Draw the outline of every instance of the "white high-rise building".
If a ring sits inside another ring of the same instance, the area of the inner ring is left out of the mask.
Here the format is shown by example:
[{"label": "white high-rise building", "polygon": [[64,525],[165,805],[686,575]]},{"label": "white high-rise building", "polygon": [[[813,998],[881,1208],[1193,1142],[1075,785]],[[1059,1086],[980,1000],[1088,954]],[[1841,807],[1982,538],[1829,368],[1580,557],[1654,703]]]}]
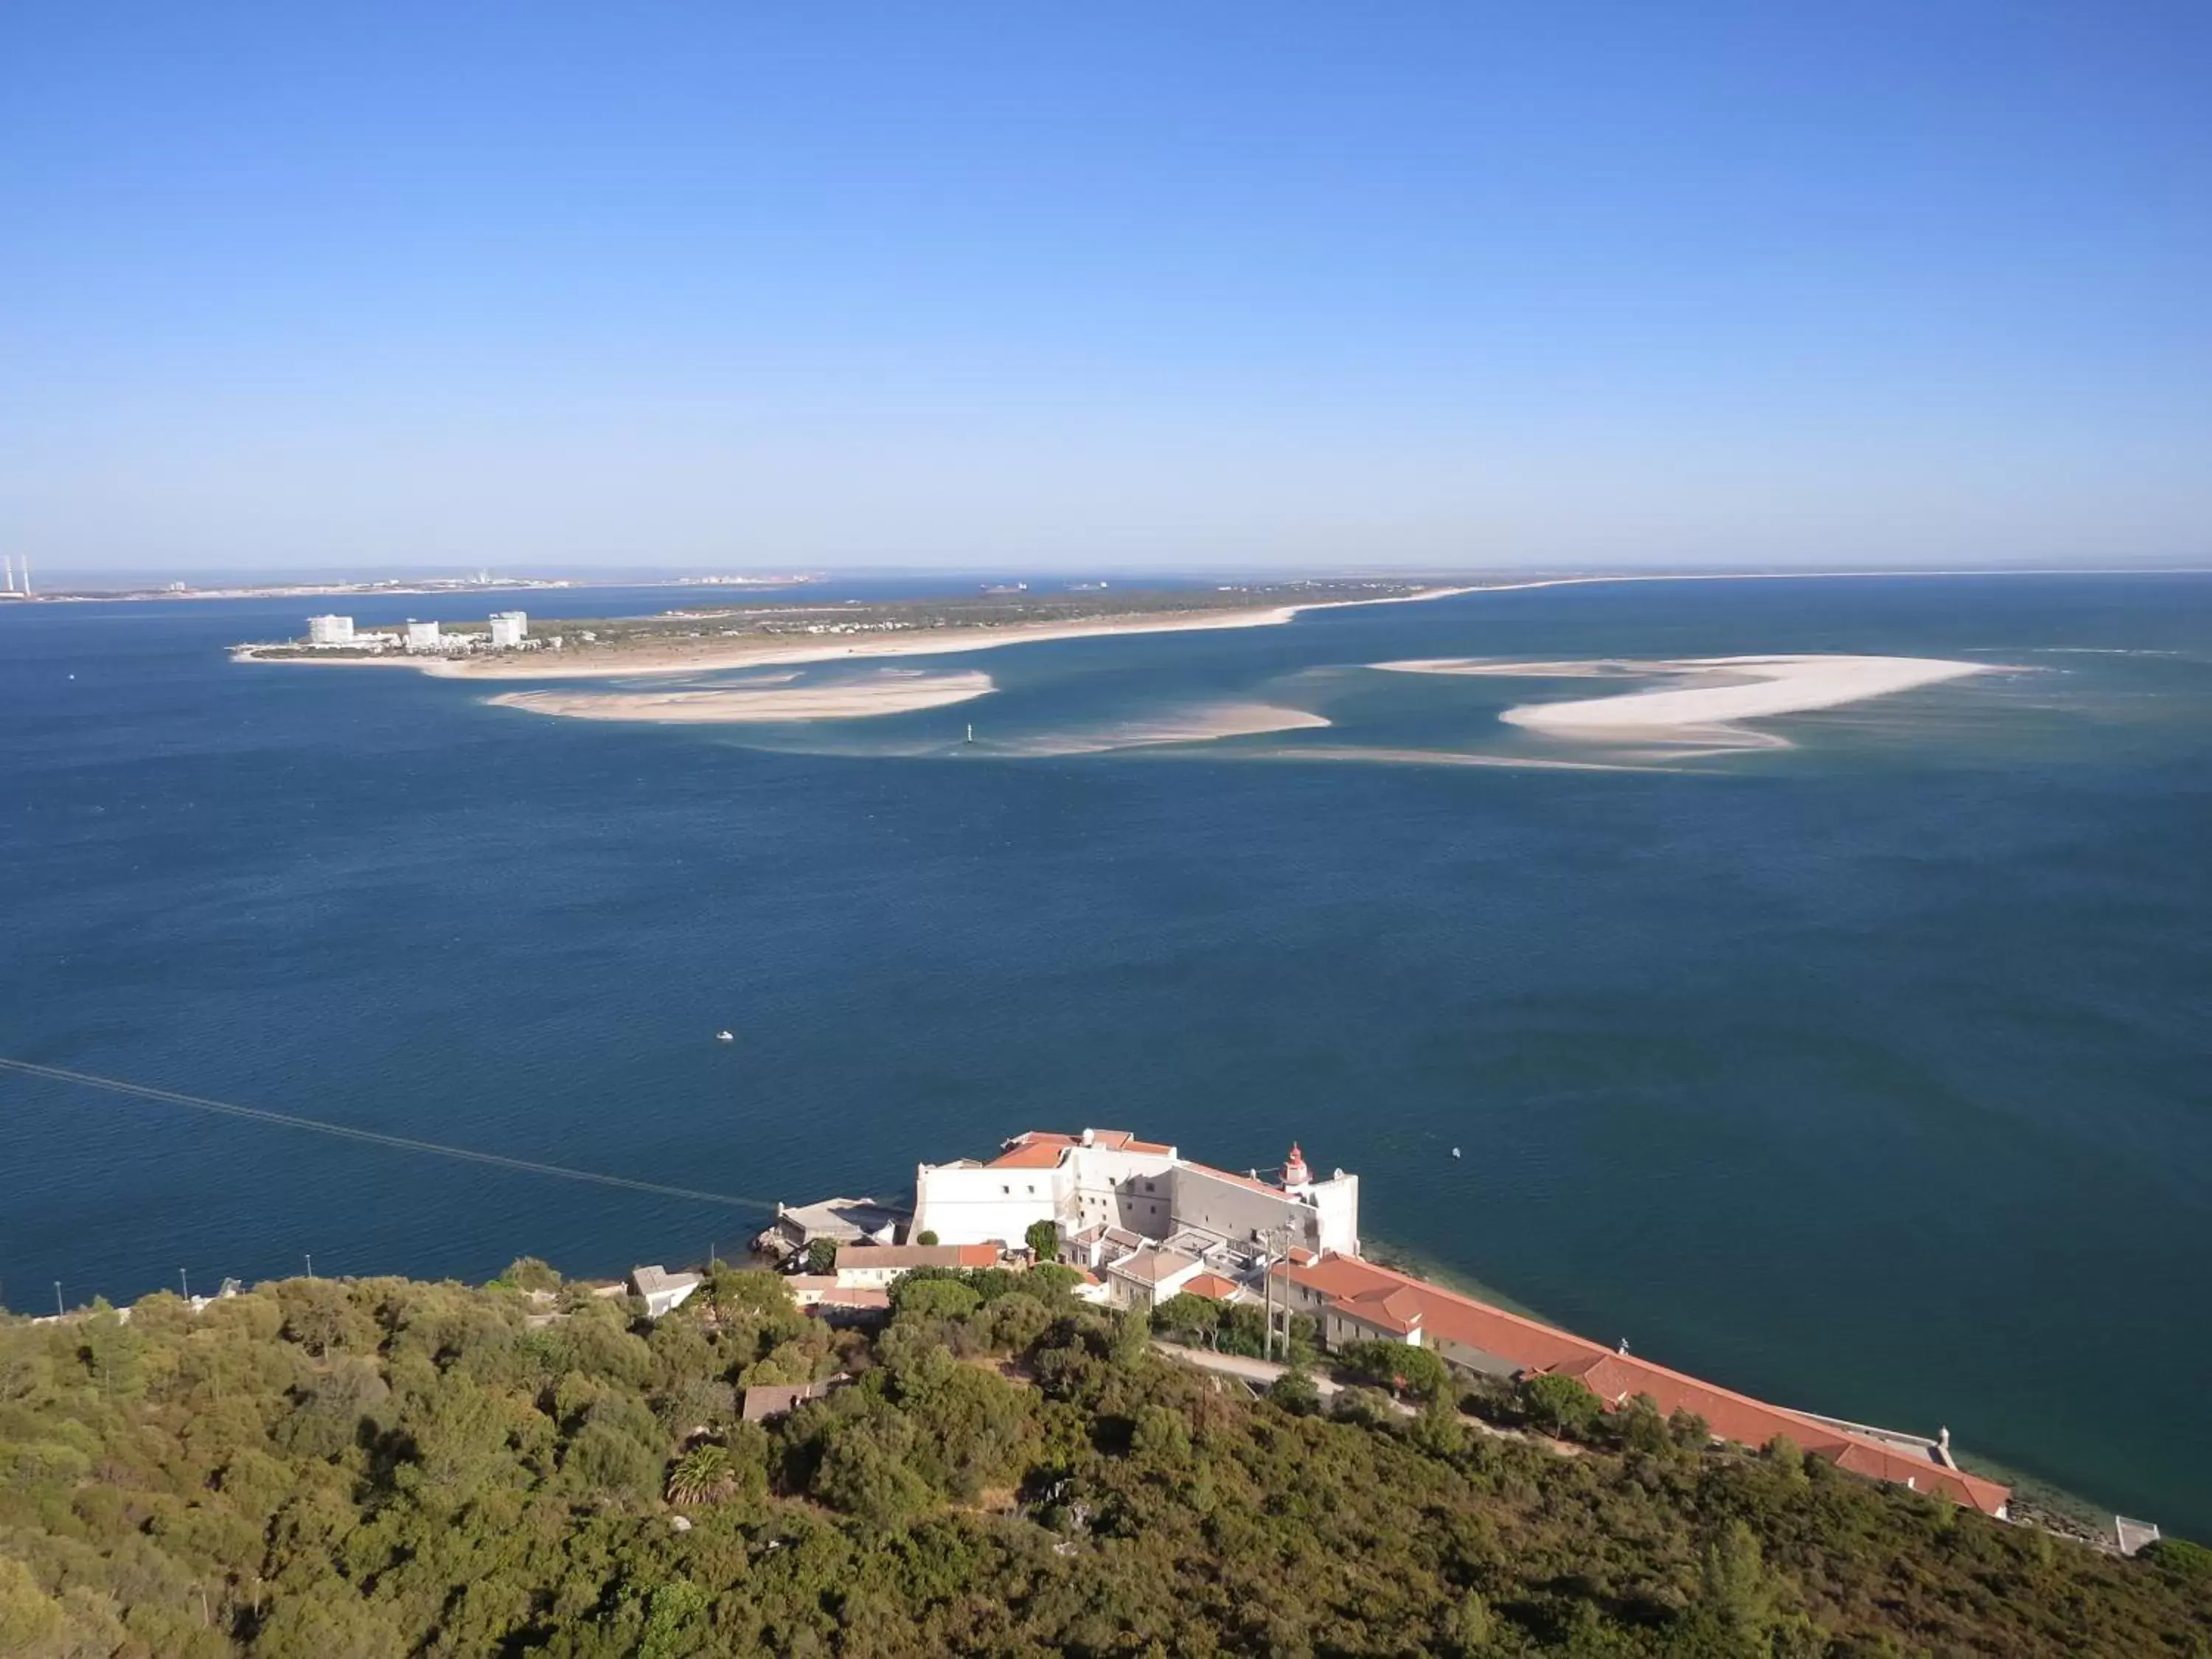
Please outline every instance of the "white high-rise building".
[{"label": "white high-rise building", "polygon": [[494,648],[511,648],[521,646],[527,632],[527,617],[525,612],[515,611],[492,614],[489,617],[490,646]]},{"label": "white high-rise building", "polygon": [[354,619],[349,616],[325,615],[308,617],[310,644],[324,646],[349,645],[355,641]]},{"label": "white high-rise building", "polygon": [[439,623],[436,620],[423,622],[409,619],[405,625],[404,647],[408,652],[436,651],[443,648]]}]

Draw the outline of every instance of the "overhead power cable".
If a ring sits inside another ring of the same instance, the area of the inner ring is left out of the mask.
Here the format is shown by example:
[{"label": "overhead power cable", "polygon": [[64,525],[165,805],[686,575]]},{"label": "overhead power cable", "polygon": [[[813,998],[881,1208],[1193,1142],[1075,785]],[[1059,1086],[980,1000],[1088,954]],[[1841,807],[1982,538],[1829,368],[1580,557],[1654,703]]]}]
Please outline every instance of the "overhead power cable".
[{"label": "overhead power cable", "polygon": [[438,1156],[519,1171],[704,1203],[766,1211],[775,1208],[771,1202],[585,1170],[379,1132],[232,1102],[204,1097],[137,1083],[0,1056],[0,1071],[105,1091],[120,1095],[409,1152]]}]

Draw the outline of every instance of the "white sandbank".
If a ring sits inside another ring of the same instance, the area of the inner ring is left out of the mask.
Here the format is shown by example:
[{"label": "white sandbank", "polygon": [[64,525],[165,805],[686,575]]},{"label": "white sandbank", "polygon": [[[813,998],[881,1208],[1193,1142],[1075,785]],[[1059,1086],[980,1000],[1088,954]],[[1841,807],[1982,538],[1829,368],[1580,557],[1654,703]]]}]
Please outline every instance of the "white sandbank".
[{"label": "white sandbank", "polygon": [[988,674],[971,671],[945,674],[881,676],[861,680],[777,689],[733,687],[705,690],[593,693],[521,690],[492,696],[488,702],[541,714],[580,719],[682,723],[777,723],[868,718],[951,705],[988,695],[996,688]]},{"label": "white sandbank", "polygon": [[1208,742],[1225,738],[1330,726],[1329,720],[1310,712],[1262,703],[1226,702],[1198,706],[1096,728],[991,744],[993,752],[1040,757],[1106,752],[1140,747]]},{"label": "white sandbank", "polygon": [[1686,736],[1716,732],[1737,721],[1835,707],[1985,672],[1986,665],[1944,659],[1880,656],[1807,654],[1715,658],[1648,663],[1616,659],[1519,665],[1466,659],[1376,665],[1396,672],[1537,677],[1577,677],[1659,674],[1699,682],[1690,686],[1644,690],[1620,696],[1518,705],[1499,716],[1504,722],[1567,737],[1603,738],[1656,732]]},{"label": "white sandbank", "polygon": [[1676,765],[1624,763],[1393,747],[1364,747],[1317,744],[1305,747],[1237,750],[1238,758],[1336,762],[1419,766],[1616,773],[1678,772],[1688,769]]}]

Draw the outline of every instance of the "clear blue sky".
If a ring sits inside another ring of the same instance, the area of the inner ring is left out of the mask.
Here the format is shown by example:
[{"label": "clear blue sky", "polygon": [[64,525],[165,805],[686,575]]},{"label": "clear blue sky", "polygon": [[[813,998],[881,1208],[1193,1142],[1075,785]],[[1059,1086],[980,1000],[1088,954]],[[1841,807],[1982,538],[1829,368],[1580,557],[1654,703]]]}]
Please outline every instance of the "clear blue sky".
[{"label": "clear blue sky", "polygon": [[31,0],[0,9],[0,543],[50,569],[360,563],[1123,566],[2212,559],[2212,5],[1903,0],[1903,3],[1146,4],[143,4]]}]

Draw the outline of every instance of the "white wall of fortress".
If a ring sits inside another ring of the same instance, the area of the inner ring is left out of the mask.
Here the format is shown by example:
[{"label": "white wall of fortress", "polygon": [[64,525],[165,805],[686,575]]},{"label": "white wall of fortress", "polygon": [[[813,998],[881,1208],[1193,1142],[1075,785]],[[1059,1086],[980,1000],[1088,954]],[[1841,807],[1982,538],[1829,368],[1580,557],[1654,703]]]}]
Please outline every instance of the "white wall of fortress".
[{"label": "white wall of fortress", "polygon": [[[1102,1221],[1157,1237],[1169,1233],[1168,1175],[1175,1162],[1172,1154],[1137,1153],[1097,1146],[1077,1146],[1054,1168],[1025,1168],[964,1164],[918,1166],[914,1235],[932,1231],[945,1245],[998,1242],[1018,1248],[1034,1221],[1052,1219],[1070,1235]],[[1143,1190],[1146,1180],[1155,1182],[1156,1196]]]},{"label": "white wall of fortress", "polygon": [[1361,1249],[1358,1231],[1358,1176],[1345,1172],[1306,1188],[1320,1216],[1320,1249],[1357,1256]]},{"label": "white wall of fortress", "polygon": [[1073,1173],[1069,1207],[1059,1218],[1071,1234],[1103,1223],[1152,1237],[1165,1237],[1171,1230],[1169,1190],[1176,1160],[1173,1153],[1140,1153],[1091,1146],[1074,1149],[1066,1162]]},{"label": "white wall of fortress", "polygon": [[931,1231],[943,1245],[995,1243],[1018,1248],[1030,1225],[1038,1220],[1059,1220],[1071,1194],[1066,1169],[1010,1169],[966,1164],[918,1167],[913,1238]]},{"label": "white wall of fortress", "polygon": [[1257,1243],[1257,1237],[1281,1227],[1289,1232],[1288,1243],[1317,1251],[1358,1254],[1358,1176],[1345,1175],[1291,1192],[1257,1188],[1199,1167],[1182,1165],[1174,1171],[1172,1206],[1178,1225],[1200,1227],[1237,1243]]},{"label": "white wall of fortress", "polygon": [[1054,1220],[1068,1237],[1103,1223],[1152,1238],[1164,1238],[1182,1226],[1197,1226],[1233,1241],[1249,1242],[1255,1232],[1287,1227],[1292,1243],[1318,1251],[1358,1254],[1358,1176],[1344,1174],[1291,1193],[1264,1189],[1181,1161],[1174,1152],[1154,1153],[1078,1146],[1070,1149],[1056,1168],[1025,1168],[965,1163],[918,1166],[913,1237],[931,1231],[943,1245],[992,1243],[1018,1248],[1031,1224]]}]

